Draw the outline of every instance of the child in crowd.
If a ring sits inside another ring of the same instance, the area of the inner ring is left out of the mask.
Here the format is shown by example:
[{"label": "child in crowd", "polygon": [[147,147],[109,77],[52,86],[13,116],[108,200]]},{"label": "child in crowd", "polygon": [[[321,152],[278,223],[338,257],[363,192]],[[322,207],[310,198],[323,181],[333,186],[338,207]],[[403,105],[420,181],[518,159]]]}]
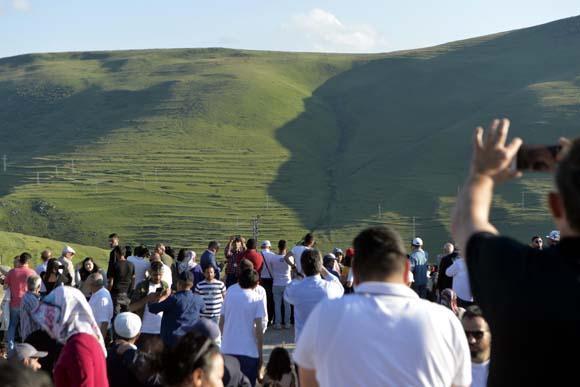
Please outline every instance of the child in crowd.
[{"label": "child in crowd", "polygon": [[292,364],[288,351],[282,347],[275,347],[270,356],[266,369],[266,374],[264,377],[262,385],[265,387],[297,387],[297,377]]},{"label": "child in crowd", "polygon": [[201,317],[213,320],[217,324],[219,324],[221,309],[225,298],[226,290],[225,284],[215,278],[215,271],[212,265],[205,268],[204,273],[205,280],[198,283],[195,287],[195,292],[202,296],[205,305],[201,313]]}]

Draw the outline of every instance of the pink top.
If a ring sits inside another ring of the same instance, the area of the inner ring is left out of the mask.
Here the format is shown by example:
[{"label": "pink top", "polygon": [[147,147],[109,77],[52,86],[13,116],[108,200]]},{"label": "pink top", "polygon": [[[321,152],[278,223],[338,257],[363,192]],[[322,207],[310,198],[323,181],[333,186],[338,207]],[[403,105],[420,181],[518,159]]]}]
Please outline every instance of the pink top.
[{"label": "pink top", "polygon": [[21,304],[22,299],[27,290],[27,278],[31,275],[36,275],[35,271],[27,267],[18,267],[10,270],[7,275],[5,280],[5,284],[9,287],[11,295],[10,304],[10,308],[19,308]]},{"label": "pink top", "polygon": [[102,348],[98,341],[94,336],[84,333],[79,333],[70,337],[63,348],[55,365],[53,373],[55,385],[57,387],[109,387],[107,375],[106,359]]}]

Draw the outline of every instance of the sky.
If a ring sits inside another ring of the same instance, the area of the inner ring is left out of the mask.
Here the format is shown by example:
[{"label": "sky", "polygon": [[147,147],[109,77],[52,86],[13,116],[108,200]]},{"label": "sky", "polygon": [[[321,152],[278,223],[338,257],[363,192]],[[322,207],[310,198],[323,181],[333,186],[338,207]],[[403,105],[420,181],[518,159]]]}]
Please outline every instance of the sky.
[{"label": "sky", "polygon": [[477,36],[531,26],[580,14],[580,0],[321,0],[317,1],[295,0],[138,0],[0,0],[0,58],[28,53],[48,52],[160,48],[222,47],[264,50],[372,53],[424,47]]}]

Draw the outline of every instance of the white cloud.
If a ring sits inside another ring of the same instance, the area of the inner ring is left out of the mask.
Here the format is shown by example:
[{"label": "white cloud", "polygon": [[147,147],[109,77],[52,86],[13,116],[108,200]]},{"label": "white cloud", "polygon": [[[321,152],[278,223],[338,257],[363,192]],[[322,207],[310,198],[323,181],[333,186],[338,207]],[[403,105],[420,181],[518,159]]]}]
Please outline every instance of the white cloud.
[{"label": "white cloud", "polygon": [[12,7],[16,10],[24,12],[30,11],[31,9],[31,5],[29,1],[30,0],[12,0]]},{"label": "white cloud", "polygon": [[313,48],[318,51],[335,52],[366,52],[379,50],[385,46],[385,40],[375,29],[368,25],[344,25],[334,14],[318,8],[315,8],[304,14],[295,15],[292,19],[291,27],[304,35],[311,41]]}]

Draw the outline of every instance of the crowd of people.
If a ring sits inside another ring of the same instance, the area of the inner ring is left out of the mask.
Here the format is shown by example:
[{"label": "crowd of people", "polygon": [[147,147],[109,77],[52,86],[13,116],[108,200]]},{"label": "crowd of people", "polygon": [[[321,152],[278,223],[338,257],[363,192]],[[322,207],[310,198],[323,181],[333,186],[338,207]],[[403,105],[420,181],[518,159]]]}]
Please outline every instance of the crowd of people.
[{"label": "crowd of people", "polygon": [[[514,385],[561,384],[574,380],[574,357],[564,356],[557,343],[579,343],[580,262],[577,256],[580,233],[580,141],[564,141],[556,176],[556,190],[549,195],[549,205],[557,228],[546,236],[547,246],[537,234],[528,245],[500,235],[488,219],[494,186],[521,173],[509,168],[521,140],[506,144],[509,121],[494,121],[484,139],[482,128],[476,130],[472,168],[454,210],[452,229],[454,240],[443,244],[442,253],[431,259],[420,236],[405,244],[395,229],[379,225],[361,231],[346,250],[338,247],[323,255],[310,232],[295,247],[280,239],[274,249],[270,241],[245,240],[241,235],[230,236],[222,252],[221,242],[212,239],[198,260],[195,251],[186,248],[176,251],[160,243],[151,248],[143,245],[121,248],[119,234],[108,236],[111,249],[106,268],[101,268],[91,256],[75,262],[75,249],[66,245],[57,259],[49,249],[41,252],[41,264],[31,269],[32,256],[25,252],[14,258],[14,267],[2,277],[5,290],[3,317],[8,323],[5,339],[9,361],[0,362],[0,385],[9,385],[104,386],[349,386],[457,386]],[[264,365],[264,335],[267,330],[293,330],[297,348],[292,354],[284,347],[275,348]],[[551,292],[539,284],[541,279],[552,287]]]}]

